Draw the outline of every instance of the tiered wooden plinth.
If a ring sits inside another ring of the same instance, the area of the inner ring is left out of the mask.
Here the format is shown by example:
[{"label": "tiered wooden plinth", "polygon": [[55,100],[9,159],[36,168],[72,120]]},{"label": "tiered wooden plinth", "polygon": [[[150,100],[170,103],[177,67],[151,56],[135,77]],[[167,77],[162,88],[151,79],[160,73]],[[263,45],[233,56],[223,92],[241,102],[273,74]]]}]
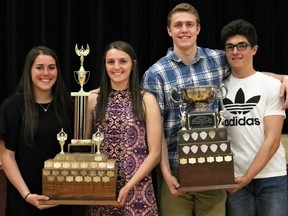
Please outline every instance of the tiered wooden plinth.
[{"label": "tiered wooden plinth", "polygon": [[227,129],[223,127],[224,128],[200,128],[188,130],[181,130],[179,133],[179,144],[178,148],[179,154],[179,175],[180,187],[179,191],[185,192],[190,191],[199,191],[216,189],[233,188],[237,187],[234,181],[234,177],[233,156],[230,149],[230,144],[227,138]]},{"label": "tiered wooden plinth", "polygon": [[49,197],[50,201],[42,201],[41,204],[60,204],[83,205],[92,205],[96,204],[103,205],[117,205],[116,198],[116,186],[117,172],[116,161],[111,159],[107,159],[101,156],[94,154],[75,153],[71,154],[66,153],[64,154],[59,154],[53,159],[46,160],[42,173],[43,183],[43,194]]}]

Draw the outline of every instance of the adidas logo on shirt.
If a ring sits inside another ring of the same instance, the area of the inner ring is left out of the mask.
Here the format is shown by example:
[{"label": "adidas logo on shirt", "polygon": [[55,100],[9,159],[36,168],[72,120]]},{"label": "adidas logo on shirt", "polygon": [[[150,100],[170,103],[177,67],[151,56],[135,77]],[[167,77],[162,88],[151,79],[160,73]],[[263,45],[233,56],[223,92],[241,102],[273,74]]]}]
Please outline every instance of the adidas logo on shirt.
[{"label": "adidas logo on shirt", "polygon": [[223,103],[227,111],[232,114],[233,118],[227,119],[225,120],[224,124],[227,126],[256,125],[260,125],[260,122],[258,118],[249,118],[245,116],[248,113],[253,110],[254,107],[256,107],[261,97],[260,95],[256,95],[246,100],[245,95],[242,89],[240,88],[237,92],[237,93],[233,102],[228,98],[223,99]]}]

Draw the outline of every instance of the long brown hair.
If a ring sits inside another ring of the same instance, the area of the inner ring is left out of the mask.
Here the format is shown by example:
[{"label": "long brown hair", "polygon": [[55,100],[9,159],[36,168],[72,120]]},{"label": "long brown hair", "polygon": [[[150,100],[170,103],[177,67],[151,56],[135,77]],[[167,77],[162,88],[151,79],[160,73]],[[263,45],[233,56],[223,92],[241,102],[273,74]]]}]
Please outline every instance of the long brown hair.
[{"label": "long brown hair", "polygon": [[64,84],[62,76],[59,65],[59,61],[57,56],[55,52],[49,48],[42,46],[38,46],[32,48],[27,54],[25,62],[21,79],[17,89],[15,93],[22,93],[24,96],[24,100],[25,108],[23,118],[24,136],[24,140],[27,145],[32,146],[34,143],[34,136],[38,127],[38,109],[37,104],[35,100],[34,89],[34,85],[32,81],[31,74],[31,69],[35,60],[37,56],[41,54],[48,55],[54,58],[56,65],[58,73],[57,74],[57,79],[55,83],[52,88],[53,102],[54,109],[57,117],[60,123],[64,127],[70,128],[69,122],[69,118],[68,113],[72,113],[69,111],[73,111],[73,104],[72,99],[68,93]]},{"label": "long brown hair", "polygon": [[100,86],[100,93],[97,101],[96,110],[97,110],[96,115],[96,122],[101,122],[105,117],[105,112],[108,102],[108,96],[112,89],[110,79],[106,71],[105,65],[107,52],[112,49],[116,49],[124,52],[128,54],[132,61],[131,73],[129,79],[129,89],[131,94],[134,116],[139,120],[144,120],[144,112],[143,108],[141,90],[139,80],[139,74],[138,70],[136,53],[131,45],[123,41],[115,41],[106,46],[103,57],[102,66],[102,72]]}]

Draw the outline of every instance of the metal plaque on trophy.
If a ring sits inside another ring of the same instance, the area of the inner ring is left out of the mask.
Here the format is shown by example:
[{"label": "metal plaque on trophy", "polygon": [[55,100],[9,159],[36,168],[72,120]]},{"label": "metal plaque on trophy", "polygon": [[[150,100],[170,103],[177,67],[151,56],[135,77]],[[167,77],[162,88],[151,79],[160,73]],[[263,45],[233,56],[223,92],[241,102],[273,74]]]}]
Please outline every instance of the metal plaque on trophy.
[{"label": "metal plaque on trophy", "polygon": [[[178,146],[179,162],[179,174],[180,192],[195,191],[200,191],[216,189],[224,189],[237,187],[234,181],[234,173],[233,156],[230,149],[230,143],[227,139],[227,129],[223,124],[225,117],[225,113],[221,110],[218,112],[212,109],[210,105],[216,101],[220,101],[226,97],[228,90],[223,84],[220,88],[213,85],[209,85],[205,86],[201,85],[188,88],[183,88],[178,91],[173,89],[171,93],[172,97],[171,99],[175,104],[179,105],[181,114],[180,117],[181,129],[178,134],[179,142]],[[188,111],[184,110],[184,103],[191,105],[193,109]]]},{"label": "metal plaque on trophy", "polygon": [[100,148],[101,142],[104,138],[104,134],[99,130],[92,135],[91,139],[87,139],[85,132],[86,130],[86,110],[89,93],[84,91],[83,87],[89,78],[90,71],[85,71],[83,64],[84,62],[84,57],[88,55],[90,50],[88,44],[86,50],[82,46],[79,50],[76,43],[75,50],[76,54],[80,57],[80,69],[74,72],[74,76],[77,82],[80,86],[80,91],[71,93],[75,100],[74,138],[68,146],[68,153],[64,152],[63,147],[67,139],[67,135],[63,129],[56,135],[58,141],[61,148],[61,152],[52,159],[46,160],[42,172],[42,186],[43,194],[51,198],[47,201],[41,201],[41,204],[74,205],[118,205],[116,198],[116,191],[117,169],[116,160],[108,158],[106,154],[102,153]]}]

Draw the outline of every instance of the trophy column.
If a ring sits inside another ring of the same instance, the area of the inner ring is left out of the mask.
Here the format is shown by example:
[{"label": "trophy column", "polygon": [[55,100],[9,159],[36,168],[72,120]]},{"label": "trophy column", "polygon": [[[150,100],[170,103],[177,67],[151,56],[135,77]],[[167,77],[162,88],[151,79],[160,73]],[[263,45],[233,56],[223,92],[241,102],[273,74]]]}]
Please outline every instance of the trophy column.
[{"label": "trophy column", "polygon": [[80,90],[77,92],[71,92],[71,96],[75,97],[75,110],[74,131],[74,138],[77,140],[82,140],[86,138],[85,132],[86,130],[85,125],[86,119],[86,115],[87,97],[89,96],[89,92],[85,92],[83,89],[84,84],[88,81],[90,75],[90,71],[86,71],[83,66],[84,59],[85,58],[83,57],[88,55],[90,51],[88,44],[87,43],[87,47],[86,51],[83,47],[83,45],[79,51],[78,47],[76,43],[75,50],[76,54],[80,57],[80,68],[78,71],[74,71],[74,76],[76,81],[80,86]]}]

